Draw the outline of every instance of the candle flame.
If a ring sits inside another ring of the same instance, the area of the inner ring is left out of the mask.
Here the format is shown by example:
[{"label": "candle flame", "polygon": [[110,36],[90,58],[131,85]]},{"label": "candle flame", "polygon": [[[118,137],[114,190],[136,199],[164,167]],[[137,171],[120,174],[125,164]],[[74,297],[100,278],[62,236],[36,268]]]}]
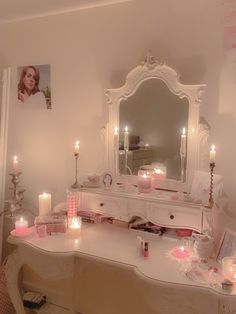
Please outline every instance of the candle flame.
[{"label": "candle flame", "polygon": [[118,127],[116,125],[114,129],[114,134],[118,134]]},{"label": "candle flame", "polygon": [[186,130],[187,129],[183,128],[182,133],[182,135],[185,135],[186,134]]},{"label": "candle flame", "polygon": [[20,217],[20,222],[24,222],[24,221],[23,217]]},{"label": "candle flame", "polygon": [[80,141],[76,141],[75,146],[75,147],[79,147],[80,143]]},{"label": "candle flame", "polygon": [[125,132],[128,132],[128,126],[125,126]]},{"label": "candle flame", "polygon": [[14,162],[18,162],[18,157],[16,156],[14,156],[13,159]]},{"label": "candle flame", "polygon": [[213,145],[215,144],[211,145],[211,151],[215,151],[215,145]]},{"label": "candle flame", "polygon": [[159,168],[154,168],[155,173],[162,174],[160,173],[165,173]]},{"label": "candle flame", "polygon": [[184,252],[184,246],[181,246],[180,248],[181,252]]}]

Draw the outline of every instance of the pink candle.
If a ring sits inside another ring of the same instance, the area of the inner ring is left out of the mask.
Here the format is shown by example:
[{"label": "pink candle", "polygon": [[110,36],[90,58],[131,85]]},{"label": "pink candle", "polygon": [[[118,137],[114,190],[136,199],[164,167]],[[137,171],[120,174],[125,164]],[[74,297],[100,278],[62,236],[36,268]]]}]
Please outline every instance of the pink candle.
[{"label": "pink candle", "polygon": [[20,217],[20,219],[15,221],[15,234],[18,235],[23,235],[28,233],[28,221],[23,219],[23,217]]},{"label": "pink candle", "polygon": [[147,193],[151,191],[151,177],[149,172],[144,172],[141,170],[140,172],[139,170],[138,177],[138,189],[140,193]]},{"label": "pink candle", "polygon": [[183,246],[179,246],[181,247],[177,247],[172,250],[172,255],[177,258],[181,258],[179,259],[189,257],[189,251]]}]

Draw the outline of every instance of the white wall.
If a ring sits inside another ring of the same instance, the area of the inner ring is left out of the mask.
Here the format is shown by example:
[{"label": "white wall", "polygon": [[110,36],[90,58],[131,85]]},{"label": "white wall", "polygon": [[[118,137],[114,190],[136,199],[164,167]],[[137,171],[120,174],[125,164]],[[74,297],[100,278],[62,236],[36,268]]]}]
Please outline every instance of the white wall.
[{"label": "white wall", "polygon": [[104,148],[101,142],[99,131],[107,120],[107,109],[103,92],[104,88],[118,87],[123,84],[127,72],[143,60],[147,52],[151,50],[152,54],[177,70],[181,75],[182,83],[207,83],[208,87],[205,104],[202,108],[202,112],[212,127],[210,141],[215,143],[218,149],[216,172],[224,175],[225,188],[230,196],[233,211],[236,204],[235,182],[236,176],[234,165],[236,158],[236,150],[232,137],[236,130],[236,112],[234,101],[235,77],[227,75],[231,66],[225,67],[226,61],[223,51],[221,0],[178,0],[136,0],[126,3],[50,17],[0,26],[1,47],[0,52],[0,66],[11,66],[14,70],[18,65],[33,64],[51,64],[52,84],[52,101],[53,107],[52,111],[24,109],[17,104],[15,96],[16,82],[13,75],[10,117],[10,129],[8,158],[17,153],[22,163],[22,184],[26,189],[26,201],[32,209],[37,206],[37,195],[44,190],[52,191],[55,203],[64,199],[66,187],[72,183],[74,179],[72,154],[74,141],[78,138],[81,142],[81,156],[79,162],[79,174],[103,169]]}]

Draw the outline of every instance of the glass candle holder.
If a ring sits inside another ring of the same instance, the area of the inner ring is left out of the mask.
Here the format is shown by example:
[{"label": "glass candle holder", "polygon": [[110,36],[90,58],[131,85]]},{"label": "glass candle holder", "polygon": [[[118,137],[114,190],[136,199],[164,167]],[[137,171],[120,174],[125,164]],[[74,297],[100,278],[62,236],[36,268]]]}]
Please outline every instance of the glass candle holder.
[{"label": "glass candle holder", "polygon": [[166,179],[166,169],[164,168],[154,168],[154,170],[152,174],[151,175],[151,184],[153,189],[160,187],[158,183],[163,180]]},{"label": "glass candle holder", "polygon": [[75,235],[79,235],[81,231],[82,224],[82,220],[81,217],[75,216],[77,217],[72,217],[68,222],[68,230],[69,234]]},{"label": "glass candle holder", "polygon": [[151,172],[146,170],[139,170],[138,173],[138,189],[140,193],[147,193],[151,191],[152,190],[151,183]]},{"label": "glass candle holder", "polygon": [[222,271],[225,278],[230,280],[234,282],[236,282],[236,256],[227,256],[222,259]]},{"label": "glass candle holder", "polygon": [[191,245],[189,239],[181,239],[176,247],[173,248],[171,252],[173,256],[179,259],[186,258],[190,256],[191,250]]}]

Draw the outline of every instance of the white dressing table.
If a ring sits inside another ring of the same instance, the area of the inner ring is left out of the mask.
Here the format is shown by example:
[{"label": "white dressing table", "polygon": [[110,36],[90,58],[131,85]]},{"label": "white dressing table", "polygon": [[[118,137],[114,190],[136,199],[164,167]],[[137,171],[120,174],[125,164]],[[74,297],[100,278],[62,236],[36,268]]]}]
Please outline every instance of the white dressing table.
[{"label": "white dressing table", "polygon": [[[137,231],[133,231],[105,224],[83,224],[81,235],[76,237],[66,234],[62,234],[40,238],[34,233],[30,236],[26,238],[20,238],[11,236],[7,239],[11,243],[17,245],[17,250],[9,257],[6,270],[8,287],[10,296],[18,314],[25,314],[18,286],[18,277],[20,269],[24,265],[29,265],[34,271],[42,276],[53,280],[69,276],[75,276],[76,269],[74,259],[78,258],[78,263],[81,257],[91,259],[94,263],[99,262],[103,262],[108,265],[113,265],[120,269],[128,269],[133,272],[148,288],[151,292],[151,287],[158,286],[161,290],[168,287],[177,291],[183,290],[182,296],[177,294],[175,302],[180,302],[179,298],[181,298],[181,312],[166,311],[167,314],[178,313],[188,314],[193,313],[206,313],[206,306],[205,299],[209,299],[211,304],[211,308],[207,309],[207,314],[222,314],[235,313],[236,309],[236,295],[225,292],[221,289],[212,288],[208,286],[193,281],[186,277],[181,270],[184,264],[184,260],[179,261],[170,257],[170,250],[177,245],[177,240],[166,236],[161,237],[156,235],[144,234],[144,239],[149,242],[150,252],[150,256],[146,259],[139,255],[137,248],[137,236],[141,233]],[[165,302],[157,296],[153,301],[156,305],[156,312],[149,313],[157,313],[161,303],[167,306],[168,302],[173,302],[173,294],[165,294]],[[77,291],[72,289],[71,292],[71,313],[78,313],[74,300],[79,296]],[[188,299],[185,295],[192,294],[192,304],[190,309]],[[199,294],[197,301],[193,300]],[[99,308],[97,314],[100,314]]]}]

